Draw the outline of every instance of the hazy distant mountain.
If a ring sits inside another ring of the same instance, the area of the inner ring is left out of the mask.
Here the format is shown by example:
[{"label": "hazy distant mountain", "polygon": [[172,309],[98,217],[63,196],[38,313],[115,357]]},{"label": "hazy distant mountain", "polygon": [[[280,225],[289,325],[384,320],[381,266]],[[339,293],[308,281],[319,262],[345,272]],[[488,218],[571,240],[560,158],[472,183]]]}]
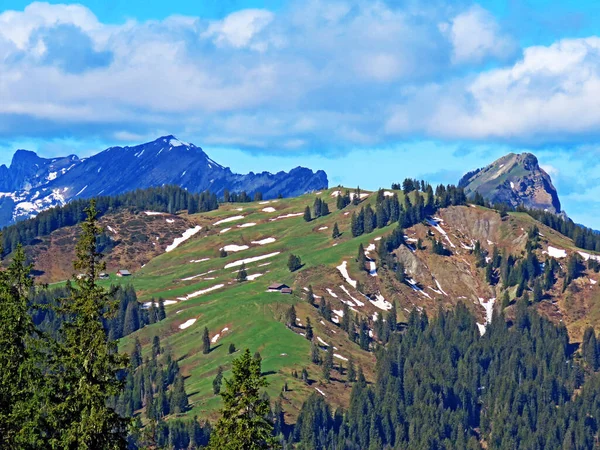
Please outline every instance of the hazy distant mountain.
[{"label": "hazy distant mountain", "polygon": [[221,195],[226,188],[232,192],[246,191],[249,195],[260,191],[266,199],[279,196],[289,197],[328,187],[327,174],[323,171],[314,172],[308,168],[296,167],[289,172],[236,174],[211,159],[200,147],[180,141],[173,136],[164,136],[154,141],[131,147],[111,147],[89,158],[79,158],[74,155],[59,158],[45,159],[30,151],[19,150],[14,154],[10,167],[0,166],[0,227],[20,219],[34,216],[41,211],[50,207],[64,204],[74,199],[117,194],[136,189],[171,184],[183,187],[193,192],[201,192],[207,190]]}]

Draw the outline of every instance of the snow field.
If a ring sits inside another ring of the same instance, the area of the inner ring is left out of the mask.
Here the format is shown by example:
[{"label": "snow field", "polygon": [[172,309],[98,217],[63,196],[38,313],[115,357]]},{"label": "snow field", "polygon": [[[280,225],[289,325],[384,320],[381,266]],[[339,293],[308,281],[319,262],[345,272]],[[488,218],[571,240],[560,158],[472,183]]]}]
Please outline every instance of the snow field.
[{"label": "snow field", "polygon": [[213,223],[213,226],[219,225],[221,224],[239,220],[243,219],[246,216],[240,215],[236,215],[238,216],[234,216],[223,219]]},{"label": "snow field", "polygon": [[191,228],[187,230],[183,233],[181,237],[175,238],[172,244],[171,244],[166,248],[166,252],[169,252],[175,249],[182,243],[189,239],[191,237],[198,233],[202,228],[202,227],[198,225],[193,228]]},{"label": "snow field", "polygon": [[273,257],[280,254],[280,252],[275,252],[267,254],[235,261],[224,266],[226,267],[223,268],[227,269],[233,267],[237,267],[242,265],[243,264],[247,264],[265,259]]},{"label": "snow field", "polygon": [[225,284],[217,284],[217,285],[201,290],[192,293],[187,295],[184,297],[178,297],[178,300],[185,301],[205,294],[219,289],[225,286],[223,285]]},{"label": "snow field", "polygon": [[183,323],[179,325],[180,330],[181,329],[185,329],[189,327],[195,323],[197,319],[193,318],[194,319],[190,319]]},{"label": "snow field", "polygon": [[350,278],[347,268],[347,261],[343,261],[342,264],[336,267],[337,269],[348,283],[349,284],[355,288],[356,288],[357,284],[357,281]]}]

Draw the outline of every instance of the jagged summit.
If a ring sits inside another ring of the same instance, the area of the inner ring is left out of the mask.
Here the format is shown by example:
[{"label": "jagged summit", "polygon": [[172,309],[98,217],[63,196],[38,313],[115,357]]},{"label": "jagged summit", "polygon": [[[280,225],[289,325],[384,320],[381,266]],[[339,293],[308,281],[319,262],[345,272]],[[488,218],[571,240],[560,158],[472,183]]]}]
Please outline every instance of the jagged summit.
[{"label": "jagged summit", "polygon": [[114,195],[137,189],[171,184],[180,186],[192,192],[210,191],[221,195],[226,189],[232,192],[246,191],[250,195],[260,191],[265,198],[297,196],[310,191],[327,188],[328,182],[326,172],[297,167],[288,172],[237,174],[213,160],[198,146],[181,140],[173,135],[166,135],[149,142],[133,146],[111,147],[88,158],[80,159],[73,155],[66,157],[49,159],[40,157],[34,152],[19,149],[13,157],[10,167],[0,166],[0,226],[4,226],[22,218],[29,218],[50,207],[66,203],[74,199],[87,198],[102,195]]},{"label": "jagged summit", "polygon": [[562,212],[558,194],[549,175],[540,167],[537,157],[530,153],[523,153],[519,154],[511,153],[500,158],[486,167],[469,172],[460,180],[459,185],[464,188],[468,196],[472,198],[477,192],[492,203],[504,203],[512,207],[523,206],[529,208],[545,210],[557,214]]}]

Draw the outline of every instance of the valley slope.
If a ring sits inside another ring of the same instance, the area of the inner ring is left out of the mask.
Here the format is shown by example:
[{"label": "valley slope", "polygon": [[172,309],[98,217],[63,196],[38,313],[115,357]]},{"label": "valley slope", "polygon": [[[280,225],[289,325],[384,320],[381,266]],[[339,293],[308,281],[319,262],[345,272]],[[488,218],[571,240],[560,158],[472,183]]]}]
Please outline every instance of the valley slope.
[{"label": "valley slope", "polygon": [[[147,352],[155,335],[160,336],[162,345],[171,349],[186,377],[186,389],[191,404],[190,415],[213,418],[221,399],[212,393],[212,381],[220,365],[229,376],[231,360],[238,355],[227,352],[230,344],[260,352],[270,385],[269,392],[272,397],[279,396],[285,384],[289,389],[281,394],[289,421],[293,421],[307,396],[314,392],[324,395],[331,404],[347,406],[351,388],[345,370],[336,373],[331,383],[324,383],[320,367],[311,362],[311,344],[303,335],[308,316],[314,329],[315,343],[322,351],[334,345],[335,365],[347,368],[350,356],[363,369],[368,379],[373,379],[375,356],[352,341],[339,325],[344,307],[368,328],[375,346],[378,340],[376,319],[381,320],[395,301],[400,322],[405,322],[413,308],[434,316],[440,308],[452,308],[460,302],[476,314],[482,333],[493,312],[503,310],[509,320],[514,314],[517,286],[503,287],[501,283],[490,284],[474,250],[477,243],[486,255],[492,255],[494,247],[521,260],[527,253],[530,230],[535,226],[539,229],[538,243],[533,252],[541,261],[553,256],[561,268],[552,287],[545,291],[543,300],[531,305],[556,322],[566,324],[573,341],[578,341],[587,325],[600,326],[600,289],[596,283],[600,275],[582,264],[596,256],[576,248],[571,240],[536,221],[525,213],[510,213],[504,217],[494,210],[472,205],[442,208],[432,217],[405,230],[405,243],[393,251],[394,259],[404,264],[407,279],[401,283],[389,268],[383,268],[377,249],[380,240],[396,229],[396,223],[353,238],[351,231],[351,216],[369,203],[375,209],[377,194],[365,193],[360,204],[335,210],[336,197],[345,189],[335,188],[294,198],[239,204],[222,204],[218,210],[194,215],[178,214],[182,225],[203,228],[172,250],[155,257],[128,279],[112,278],[104,283],[133,283],[141,302],[160,297],[168,301],[167,318],[123,339],[120,345],[123,351],[130,351],[137,336]],[[307,222],[302,217],[306,205],[312,206],[317,196],[329,203],[332,214]],[[567,258],[578,254],[582,265],[579,275],[564,288]],[[267,291],[271,283],[285,283],[293,288],[292,296]],[[290,254],[301,256],[303,267],[293,274],[286,268]],[[208,327],[213,345],[209,355],[202,354],[202,333]],[[327,320],[319,311],[320,297],[324,297],[332,308],[332,321]],[[298,320],[295,326],[286,326],[286,316],[291,305],[295,305]],[[367,252],[367,265],[361,269],[356,261],[360,243]],[[240,284],[235,280],[244,260],[249,280]],[[309,372],[309,385],[292,375],[304,368]],[[447,256],[432,252],[434,239],[447,249]],[[317,305],[306,302],[306,288],[313,287]],[[331,233],[336,222],[342,235],[334,240]],[[158,223],[165,227],[173,226],[163,216]],[[500,305],[506,290],[510,304]],[[403,191],[393,191],[403,204]],[[220,257],[220,248],[227,250],[227,256]],[[415,192],[408,195],[415,201]]]}]

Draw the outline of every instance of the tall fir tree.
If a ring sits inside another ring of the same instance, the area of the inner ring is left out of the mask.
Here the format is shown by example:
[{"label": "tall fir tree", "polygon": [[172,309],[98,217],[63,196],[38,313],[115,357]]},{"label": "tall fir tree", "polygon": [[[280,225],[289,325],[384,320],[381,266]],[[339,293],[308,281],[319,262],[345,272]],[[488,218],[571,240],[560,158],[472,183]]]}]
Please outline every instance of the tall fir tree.
[{"label": "tall fir tree", "polygon": [[262,396],[262,392],[268,385],[266,378],[262,375],[260,360],[251,357],[250,351],[246,349],[243,354],[232,362],[232,377],[225,380],[225,390],[221,392],[223,407],[220,412],[221,416],[216,424],[209,443],[209,448],[215,450],[260,449],[270,449],[279,448],[279,444],[273,434],[274,426],[270,419],[270,408],[269,401]]},{"label": "tall fir tree", "polygon": [[211,348],[210,344],[211,344],[209,335],[209,331],[207,327],[205,327],[203,331],[202,342],[202,344],[203,354],[207,354],[210,353]]},{"label": "tall fir tree", "polygon": [[125,384],[117,375],[127,367],[127,357],[118,353],[116,342],[109,340],[104,327],[104,322],[115,315],[117,302],[105,289],[97,284],[98,275],[106,268],[97,246],[97,238],[103,232],[98,223],[96,204],[93,199],[85,210],[87,217],[82,224],[82,230],[76,249],[75,271],[85,276],[75,278],[68,298],[60,299],[60,312],[71,319],[63,322],[60,331],[60,342],[51,369],[56,375],[53,395],[58,398],[49,415],[54,431],[48,438],[48,443],[51,447],[72,448],[127,448],[127,430],[130,420],[122,417],[112,408],[108,406],[108,400],[119,395]]}]

